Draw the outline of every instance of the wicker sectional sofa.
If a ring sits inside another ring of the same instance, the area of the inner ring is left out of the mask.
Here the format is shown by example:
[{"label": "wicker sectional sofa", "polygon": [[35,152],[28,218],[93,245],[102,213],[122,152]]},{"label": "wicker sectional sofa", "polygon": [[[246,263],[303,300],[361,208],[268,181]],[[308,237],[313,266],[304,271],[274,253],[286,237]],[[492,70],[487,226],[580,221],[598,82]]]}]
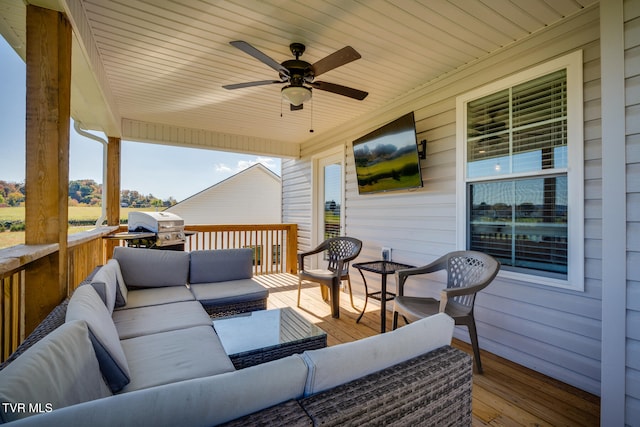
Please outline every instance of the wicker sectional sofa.
[{"label": "wicker sectional sofa", "polygon": [[[471,425],[471,362],[469,355],[449,346],[455,325],[448,315],[440,314],[411,324],[389,333],[291,356],[236,371],[212,327],[208,311],[238,309],[242,295],[225,289],[218,294],[224,302],[215,301],[212,291],[204,287],[199,294],[185,287],[191,297],[175,284],[184,274],[184,255],[164,251],[116,250],[113,259],[48,316],[0,371],[0,421],[22,425],[153,426],[196,425],[356,425],[397,423],[404,425]],[[194,263],[189,263],[189,276],[210,285],[248,279],[225,271],[227,267],[245,269],[244,253],[217,253],[196,254]],[[247,293],[248,307],[258,297],[249,284]],[[223,274],[211,266],[216,259],[224,259]],[[156,287],[146,279],[154,275]],[[200,269],[195,275],[190,271],[195,267]]]}]

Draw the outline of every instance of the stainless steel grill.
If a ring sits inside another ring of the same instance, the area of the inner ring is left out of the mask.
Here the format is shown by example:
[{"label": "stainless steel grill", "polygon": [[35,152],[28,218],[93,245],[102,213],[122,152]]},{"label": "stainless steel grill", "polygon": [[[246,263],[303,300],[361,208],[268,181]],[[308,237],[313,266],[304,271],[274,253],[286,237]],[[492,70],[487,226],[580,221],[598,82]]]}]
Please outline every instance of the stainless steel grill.
[{"label": "stainless steel grill", "polygon": [[151,247],[164,247],[178,245],[185,245],[184,219],[174,214],[166,212],[147,212],[135,211],[128,214],[128,228],[129,232],[141,232],[154,233],[154,237],[146,238],[150,241],[144,246]]}]

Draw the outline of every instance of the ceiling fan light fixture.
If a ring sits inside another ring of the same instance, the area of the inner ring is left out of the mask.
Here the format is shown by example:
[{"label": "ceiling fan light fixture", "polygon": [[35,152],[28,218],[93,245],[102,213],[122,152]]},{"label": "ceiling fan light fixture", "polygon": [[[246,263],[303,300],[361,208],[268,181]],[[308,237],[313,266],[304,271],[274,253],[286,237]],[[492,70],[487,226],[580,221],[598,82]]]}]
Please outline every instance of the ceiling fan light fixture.
[{"label": "ceiling fan light fixture", "polygon": [[281,88],[281,94],[283,98],[293,106],[300,106],[305,102],[311,99],[312,95],[311,89],[303,86],[293,86],[289,85]]}]

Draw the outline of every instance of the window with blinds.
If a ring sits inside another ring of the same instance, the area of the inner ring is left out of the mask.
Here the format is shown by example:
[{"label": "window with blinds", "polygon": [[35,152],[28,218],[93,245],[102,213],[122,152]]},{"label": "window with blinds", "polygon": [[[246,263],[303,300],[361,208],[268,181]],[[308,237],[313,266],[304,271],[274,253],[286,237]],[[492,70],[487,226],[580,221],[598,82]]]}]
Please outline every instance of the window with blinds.
[{"label": "window with blinds", "polygon": [[561,70],[534,80],[467,103],[467,178],[509,175],[515,173],[527,173],[567,167],[567,91],[566,70]]},{"label": "window with blinds", "polygon": [[469,249],[488,253],[499,259],[504,267],[517,271],[533,270],[550,277],[567,278],[568,260],[567,113],[567,72],[563,69],[466,103],[466,171],[468,200],[467,245]]}]

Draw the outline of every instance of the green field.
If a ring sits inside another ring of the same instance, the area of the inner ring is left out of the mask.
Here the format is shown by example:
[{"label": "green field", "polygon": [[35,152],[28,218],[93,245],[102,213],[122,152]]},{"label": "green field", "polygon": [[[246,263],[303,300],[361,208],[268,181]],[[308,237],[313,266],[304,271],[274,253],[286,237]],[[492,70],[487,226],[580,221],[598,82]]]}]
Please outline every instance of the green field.
[{"label": "green field", "polygon": [[[379,162],[366,166],[361,166],[357,172],[357,177],[360,190],[366,192],[373,192],[390,190],[398,188],[408,188],[421,186],[421,178],[419,173],[406,175],[404,171],[414,169],[411,166],[415,164],[415,158],[410,154],[406,154],[392,160],[383,162]],[[419,164],[417,168],[419,171]]]},{"label": "green field", "polygon": [[[69,220],[97,220],[101,214],[101,207],[69,207],[68,210]],[[0,222],[9,221],[24,221],[25,215],[25,207],[2,207],[0,210]],[[125,219],[128,217],[128,213],[132,211],[155,211],[154,207],[149,208],[121,208],[120,213],[121,219]]]},{"label": "green field", "polygon": [[[69,207],[69,220],[90,220],[95,221],[101,216],[101,207]],[[2,207],[0,210],[0,224],[9,221],[24,221],[25,215],[25,207]],[[0,232],[0,249],[13,246],[24,243],[25,233],[20,231],[14,232],[7,231]],[[121,219],[127,219],[129,211],[154,211],[156,208],[121,208],[120,213]],[[69,227],[70,234],[94,228],[90,226],[82,226],[80,227]]]}]

